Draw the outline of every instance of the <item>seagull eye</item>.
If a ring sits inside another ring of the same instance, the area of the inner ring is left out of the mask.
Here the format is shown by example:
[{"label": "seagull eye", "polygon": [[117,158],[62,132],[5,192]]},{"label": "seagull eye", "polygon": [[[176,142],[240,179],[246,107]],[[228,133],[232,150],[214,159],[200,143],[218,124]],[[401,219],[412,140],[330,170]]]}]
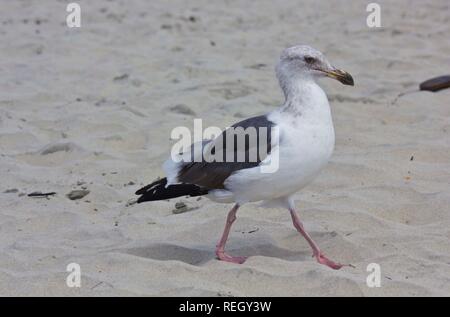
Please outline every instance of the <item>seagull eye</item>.
[{"label": "seagull eye", "polygon": [[315,62],[315,58],[314,58],[310,56],[306,56],[305,58],[304,56],[304,61],[309,64],[311,64]]}]

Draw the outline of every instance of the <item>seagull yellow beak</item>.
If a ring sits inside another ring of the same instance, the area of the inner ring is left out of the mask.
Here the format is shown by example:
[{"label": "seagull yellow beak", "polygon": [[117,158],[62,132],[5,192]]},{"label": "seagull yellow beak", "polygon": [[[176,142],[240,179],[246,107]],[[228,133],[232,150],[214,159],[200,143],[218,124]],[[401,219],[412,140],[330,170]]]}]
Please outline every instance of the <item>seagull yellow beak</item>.
[{"label": "seagull yellow beak", "polygon": [[329,77],[337,80],[341,82],[342,84],[347,85],[354,86],[354,81],[352,77],[349,73],[342,70],[336,69],[334,69],[330,71],[324,71],[325,75]]}]

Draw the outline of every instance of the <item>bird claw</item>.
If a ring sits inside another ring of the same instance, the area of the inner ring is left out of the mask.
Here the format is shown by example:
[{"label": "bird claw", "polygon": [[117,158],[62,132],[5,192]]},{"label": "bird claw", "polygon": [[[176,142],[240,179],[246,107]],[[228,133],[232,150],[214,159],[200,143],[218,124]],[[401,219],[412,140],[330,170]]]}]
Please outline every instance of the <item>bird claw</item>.
[{"label": "bird claw", "polygon": [[343,264],[337,263],[327,258],[324,254],[320,253],[319,253],[315,255],[316,258],[318,263],[325,265],[335,270],[339,270],[340,269],[344,266],[352,266],[349,264]]},{"label": "bird claw", "polygon": [[219,260],[223,261],[237,264],[241,264],[245,262],[247,258],[248,257],[232,256],[231,256],[225,253],[225,252],[220,251],[216,253],[216,254]]}]

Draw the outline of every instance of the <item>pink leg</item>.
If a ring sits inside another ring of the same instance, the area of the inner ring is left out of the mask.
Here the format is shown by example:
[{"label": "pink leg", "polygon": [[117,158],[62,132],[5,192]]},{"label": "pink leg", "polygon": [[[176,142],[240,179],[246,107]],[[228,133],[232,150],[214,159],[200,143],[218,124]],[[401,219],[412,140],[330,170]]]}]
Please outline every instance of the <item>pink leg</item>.
[{"label": "pink leg", "polygon": [[291,215],[294,227],[296,228],[298,232],[300,232],[310,245],[313,250],[313,256],[315,256],[318,262],[322,264],[326,265],[331,268],[337,270],[345,266],[339,263],[336,263],[328,259],[320,250],[318,246],[309,235],[305,230],[302,223],[298,217],[295,211],[295,210],[290,208],[289,210]]},{"label": "pink leg", "polygon": [[219,260],[240,264],[244,263],[246,259],[245,257],[234,257],[229,255],[225,253],[225,246],[231,227],[233,223],[236,219],[236,213],[240,205],[236,204],[228,213],[226,225],[224,231],[220,240],[216,247],[216,254]]}]

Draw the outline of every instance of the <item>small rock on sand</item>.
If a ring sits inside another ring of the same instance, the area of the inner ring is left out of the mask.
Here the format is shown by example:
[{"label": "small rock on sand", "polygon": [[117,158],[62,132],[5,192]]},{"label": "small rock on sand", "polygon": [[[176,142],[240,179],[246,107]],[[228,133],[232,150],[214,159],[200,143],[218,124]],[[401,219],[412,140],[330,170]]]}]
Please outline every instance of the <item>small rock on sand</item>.
[{"label": "small rock on sand", "polygon": [[7,189],[2,193],[17,193],[19,190],[17,188],[13,188],[11,189]]},{"label": "small rock on sand", "polygon": [[117,76],[113,78],[114,81],[118,81],[125,80],[129,78],[129,75],[125,73],[124,74]]},{"label": "small rock on sand", "polygon": [[50,144],[43,148],[40,152],[41,155],[46,155],[53,154],[57,152],[69,152],[74,150],[79,149],[78,146],[73,143],[69,142],[65,143],[60,143]]},{"label": "small rock on sand", "polygon": [[66,197],[70,199],[71,200],[77,200],[82,198],[89,194],[91,192],[88,190],[73,190],[67,194],[66,193]]},{"label": "small rock on sand", "polygon": [[185,212],[194,210],[199,208],[200,207],[191,206],[189,203],[189,205],[184,202],[177,202],[175,205],[175,209],[172,210],[172,213],[175,214],[180,214]]},{"label": "small rock on sand", "polygon": [[170,110],[171,111],[180,114],[195,116],[196,114],[194,111],[187,106],[183,104],[179,104],[169,108]]},{"label": "small rock on sand", "polygon": [[175,214],[183,213],[186,212],[188,208],[186,204],[183,202],[177,202],[175,205],[175,209],[174,209],[171,211]]}]

